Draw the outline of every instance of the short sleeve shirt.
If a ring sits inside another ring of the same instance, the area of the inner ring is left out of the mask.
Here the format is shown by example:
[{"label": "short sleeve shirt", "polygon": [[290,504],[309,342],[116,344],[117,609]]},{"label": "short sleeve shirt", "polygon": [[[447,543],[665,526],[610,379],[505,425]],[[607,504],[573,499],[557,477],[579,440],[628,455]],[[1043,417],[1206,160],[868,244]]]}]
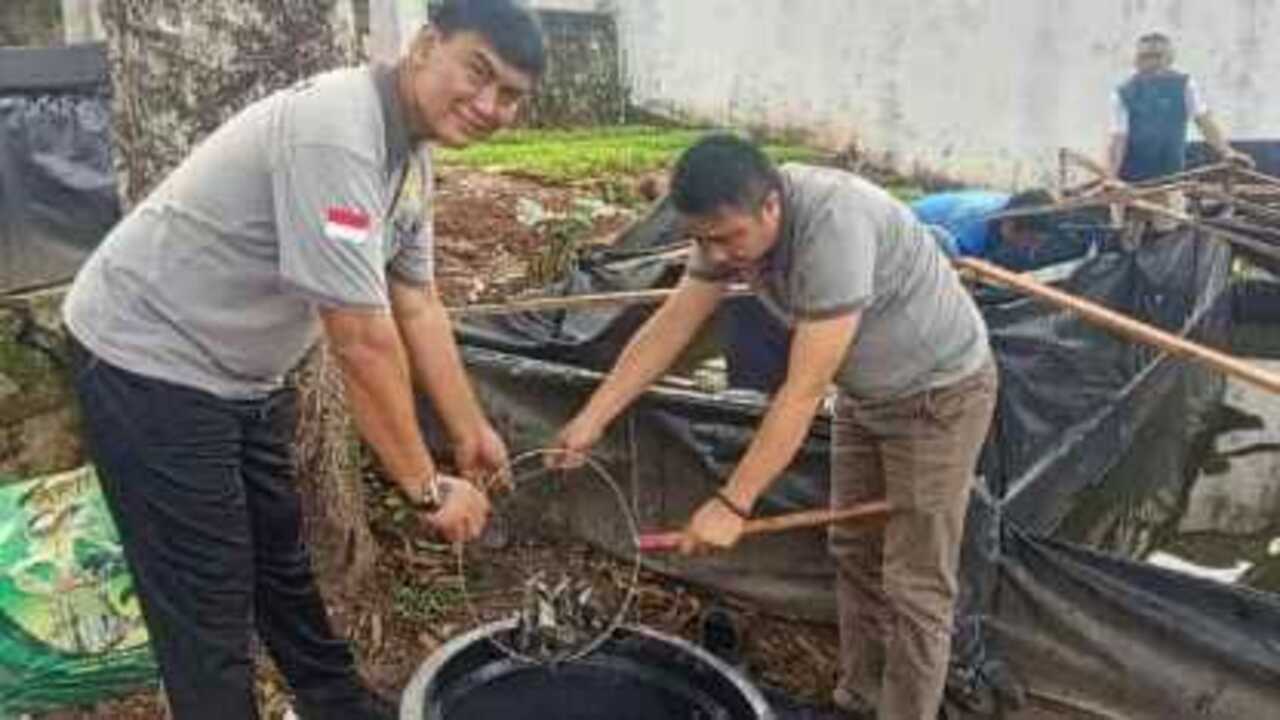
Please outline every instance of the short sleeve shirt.
[{"label": "short sleeve shirt", "polygon": [[319,336],[319,308],[342,308],[388,312],[390,279],[419,286],[432,282],[431,167],[427,149],[410,143],[391,68],[363,67],[323,74],[251,105],[208,137],[156,190],[111,232],[79,273],[63,310],[70,331],[100,358],[128,370],[232,398],[258,396],[274,390]]},{"label": "short sleeve shirt", "polygon": [[[860,329],[835,379],[838,386],[849,395],[865,399],[889,399],[952,383],[976,371],[991,358],[985,325],[976,306],[925,225],[902,203],[867,181],[842,170],[798,165],[783,165],[783,218],[778,240],[750,280],[766,304],[788,325],[862,311]],[[708,281],[729,281],[734,277],[711,264],[706,255],[696,248],[690,259],[689,274]]]}]

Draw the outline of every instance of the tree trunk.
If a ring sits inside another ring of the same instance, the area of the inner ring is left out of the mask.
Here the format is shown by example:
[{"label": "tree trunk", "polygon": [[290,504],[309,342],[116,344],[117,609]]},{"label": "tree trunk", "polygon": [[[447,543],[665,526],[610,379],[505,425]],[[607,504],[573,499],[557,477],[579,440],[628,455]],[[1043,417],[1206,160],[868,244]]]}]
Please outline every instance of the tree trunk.
[{"label": "tree trunk", "polygon": [[375,547],[369,528],[363,481],[363,451],[347,409],[340,372],[324,344],[312,351],[296,374],[300,412],[295,458],[299,487],[307,520],[307,533],[316,571],[322,585],[327,591],[345,593],[357,590],[372,571]]}]

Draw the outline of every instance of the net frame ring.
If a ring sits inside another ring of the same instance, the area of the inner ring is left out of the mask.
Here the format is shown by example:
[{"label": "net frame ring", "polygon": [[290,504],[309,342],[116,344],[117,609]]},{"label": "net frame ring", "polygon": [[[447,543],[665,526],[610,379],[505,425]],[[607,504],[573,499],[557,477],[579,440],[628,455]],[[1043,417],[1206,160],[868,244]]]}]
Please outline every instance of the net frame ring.
[{"label": "net frame ring", "polygon": [[[630,542],[629,577],[622,600],[613,616],[601,631],[588,642],[548,658],[535,657],[520,651],[501,639],[502,633],[489,634],[488,641],[509,657],[523,663],[534,665],[556,664],[576,661],[592,653],[610,638],[623,624],[635,601],[641,568],[640,533],[635,514],[627,496],[604,465],[592,455],[559,448],[538,448],[520,453],[509,460],[506,468],[492,473],[485,478],[483,488],[502,488],[511,493],[519,491],[522,474],[525,484],[562,470],[546,466],[546,458],[571,455],[582,461],[580,465],[568,471],[589,469],[591,477],[608,489],[616,501],[617,512],[623,519]],[[467,581],[465,543],[455,544],[459,580],[463,599],[474,625],[478,627],[489,623],[493,619],[483,617],[473,600]],[[543,460],[534,467],[522,473],[516,472],[521,464],[534,459]]]}]

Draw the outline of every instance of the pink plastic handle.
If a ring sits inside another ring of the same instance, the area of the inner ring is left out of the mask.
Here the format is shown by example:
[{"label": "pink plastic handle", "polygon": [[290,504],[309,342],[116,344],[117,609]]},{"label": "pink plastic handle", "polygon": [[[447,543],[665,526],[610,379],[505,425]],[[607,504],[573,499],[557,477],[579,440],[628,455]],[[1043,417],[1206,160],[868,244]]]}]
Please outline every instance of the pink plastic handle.
[{"label": "pink plastic handle", "polygon": [[642,534],[638,539],[638,550],[643,553],[664,552],[671,552],[679,549],[683,538],[682,532],[666,532],[662,533]]}]

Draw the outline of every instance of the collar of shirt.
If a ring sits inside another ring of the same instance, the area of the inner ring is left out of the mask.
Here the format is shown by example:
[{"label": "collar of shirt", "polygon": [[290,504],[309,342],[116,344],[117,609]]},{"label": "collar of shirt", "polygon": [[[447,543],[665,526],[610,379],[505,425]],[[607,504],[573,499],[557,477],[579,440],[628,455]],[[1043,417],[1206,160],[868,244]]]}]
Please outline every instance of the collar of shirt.
[{"label": "collar of shirt", "polygon": [[780,173],[782,186],[780,193],[781,215],[778,233],[774,246],[762,257],[752,274],[756,281],[762,281],[769,277],[784,278],[791,266],[794,253],[794,220],[792,190],[791,182],[785,173]]},{"label": "collar of shirt", "polygon": [[372,68],[375,84],[381,103],[385,126],[385,138],[387,149],[386,170],[389,177],[403,168],[414,149],[405,120],[405,109],[400,97],[398,87],[399,71],[397,66],[378,64]]}]

